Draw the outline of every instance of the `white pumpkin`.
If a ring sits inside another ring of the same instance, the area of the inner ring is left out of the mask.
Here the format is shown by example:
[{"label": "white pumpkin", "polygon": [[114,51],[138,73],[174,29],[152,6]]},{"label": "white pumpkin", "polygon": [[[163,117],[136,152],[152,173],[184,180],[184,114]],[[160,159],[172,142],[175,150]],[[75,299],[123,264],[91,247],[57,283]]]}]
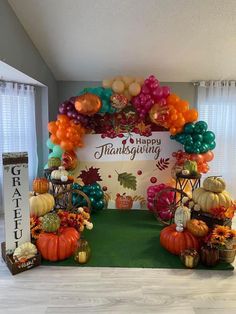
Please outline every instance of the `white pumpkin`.
[{"label": "white pumpkin", "polygon": [[186,227],[187,221],[191,219],[191,212],[189,208],[185,206],[182,205],[178,207],[175,212],[174,221],[177,226],[181,226]]},{"label": "white pumpkin", "polygon": [[18,260],[25,259],[27,260],[33,257],[37,254],[37,249],[35,245],[30,242],[26,242],[20,245],[20,246],[16,248],[13,254],[13,258]]},{"label": "white pumpkin", "polygon": [[59,170],[56,170],[52,171],[51,175],[51,179],[57,180],[61,180],[62,177],[68,177],[69,174],[68,171],[65,170],[65,167],[61,166],[57,169]]},{"label": "white pumpkin", "polygon": [[44,215],[48,212],[52,210],[55,204],[55,202],[54,198],[51,194],[47,193],[41,194],[36,194],[32,192],[31,191],[29,199],[30,209],[30,216],[33,217],[39,217]]},{"label": "white pumpkin", "polygon": [[219,193],[220,192],[224,191],[226,187],[226,184],[222,177],[213,176],[211,177],[207,177],[203,182],[203,188],[206,190]]},{"label": "white pumpkin", "polygon": [[204,188],[199,188],[194,190],[192,196],[193,200],[195,203],[200,205],[202,211],[204,212],[208,212],[210,213],[212,208],[217,208],[221,206],[223,206],[227,208],[231,206],[232,202],[232,199],[227,191],[222,191],[221,193],[217,193],[205,190]]}]

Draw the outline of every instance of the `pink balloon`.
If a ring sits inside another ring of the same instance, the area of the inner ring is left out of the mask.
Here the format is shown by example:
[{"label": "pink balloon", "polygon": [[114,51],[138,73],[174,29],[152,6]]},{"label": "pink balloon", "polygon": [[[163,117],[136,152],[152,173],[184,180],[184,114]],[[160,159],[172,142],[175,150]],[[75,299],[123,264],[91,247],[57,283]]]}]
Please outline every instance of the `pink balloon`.
[{"label": "pink balloon", "polygon": [[170,94],[170,87],[168,86],[162,86],[162,89],[163,97],[167,98]]}]

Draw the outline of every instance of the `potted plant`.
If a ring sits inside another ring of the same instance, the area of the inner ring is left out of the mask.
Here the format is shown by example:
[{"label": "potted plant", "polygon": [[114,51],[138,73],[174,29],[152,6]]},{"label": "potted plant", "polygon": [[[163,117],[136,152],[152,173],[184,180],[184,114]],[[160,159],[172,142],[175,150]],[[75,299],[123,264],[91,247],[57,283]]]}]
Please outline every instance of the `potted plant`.
[{"label": "potted plant", "polygon": [[236,249],[234,245],[235,244],[236,234],[236,230],[229,229],[231,228],[227,226],[216,225],[210,234],[208,238],[208,243],[213,247],[217,248],[219,251],[219,258],[221,262],[233,263],[236,253]]}]

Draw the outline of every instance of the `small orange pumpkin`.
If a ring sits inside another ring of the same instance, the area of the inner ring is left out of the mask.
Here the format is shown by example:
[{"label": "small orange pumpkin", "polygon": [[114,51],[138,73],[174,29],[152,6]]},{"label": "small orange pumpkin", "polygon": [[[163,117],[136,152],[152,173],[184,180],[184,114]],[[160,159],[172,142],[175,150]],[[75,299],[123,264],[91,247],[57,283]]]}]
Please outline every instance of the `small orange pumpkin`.
[{"label": "small orange pumpkin", "polygon": [[197,238],[195,237],[187,230],[186,229],[179,233],[176,229],[176,224],[172,224],[172,225],[166,227],[161,231],[160,236],[160,244],[168,251],[173,254],[178,255],[183,251],[187,249],[194,249],[199,250],[199,243]]},{"label": "small orange pumpkin", "polygon": [[33,191],[36,193],[43,194],[48,192],[49,187],[49,183],[47,179],[45,178],[36,178],[35,180],[34,178],[33,185]]},{"label": "small orange pumpkin", "polygon": [[186,227],[188,231],[192,234],[197,237],[203,237],[207,235],[209,231],[209,229],[207,225],[204,221],[195,219],[190,219],[192,220],[187,221]]}]

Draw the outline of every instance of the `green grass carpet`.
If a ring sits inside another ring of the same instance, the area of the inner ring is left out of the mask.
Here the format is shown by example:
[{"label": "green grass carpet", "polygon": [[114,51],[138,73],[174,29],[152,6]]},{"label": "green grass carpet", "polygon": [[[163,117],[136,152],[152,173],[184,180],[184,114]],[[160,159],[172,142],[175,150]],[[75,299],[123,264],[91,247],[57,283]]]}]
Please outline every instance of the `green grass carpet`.
[{"label": "green grass carpet", "polygon": [[[92,215],[92,220],[94,224],[94,228],[90,231],[86,230],[83,235],[89,242],[92,254],[89,262],[83,266],[102,267],[130,267],[153,268],[176,268],[178,269],[185,268],[178,257],[171,254],[160,246],[159,237],[160,232],[163,226],[158,223],[150,212],[142,210],[121,211],[115,210],[106,210]],[[73,266],[84,267],[74,262],[73,257],[66,260],[58,262],[53,262],[43,261],[43,265],[62,266]],[[210,269],[221,270],[232,270],[235,268],[230,264],[224,264],[220,263],[215,267]],[[203,265],[199,265],[198,269],[207,269]]]}]

